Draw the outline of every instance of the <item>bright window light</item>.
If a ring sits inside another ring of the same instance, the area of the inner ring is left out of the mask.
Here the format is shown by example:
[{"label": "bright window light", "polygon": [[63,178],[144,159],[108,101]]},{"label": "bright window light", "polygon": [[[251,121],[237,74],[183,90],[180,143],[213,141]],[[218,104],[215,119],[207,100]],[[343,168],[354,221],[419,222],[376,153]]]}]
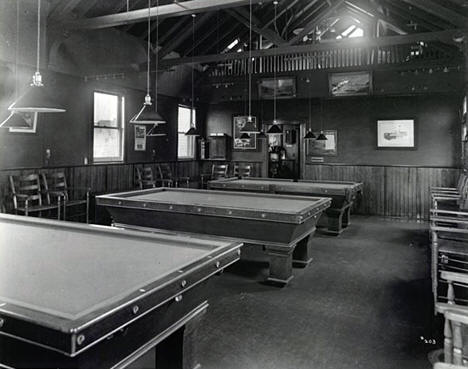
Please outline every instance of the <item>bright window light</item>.
[{"label": "bright window light", "polygon": [[348,38],[363,37],[364,35],[364,33],[362,29],[358,27],[359,28],[356,28],[353,32],[349,34]]}]

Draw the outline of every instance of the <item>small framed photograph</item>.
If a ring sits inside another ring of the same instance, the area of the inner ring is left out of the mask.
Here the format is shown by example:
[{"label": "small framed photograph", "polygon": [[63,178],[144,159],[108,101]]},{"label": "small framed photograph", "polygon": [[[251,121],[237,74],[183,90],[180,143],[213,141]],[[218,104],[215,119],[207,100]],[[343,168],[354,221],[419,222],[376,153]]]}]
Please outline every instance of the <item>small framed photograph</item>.
[{"label": "small framed photograph", "polygon": [[[256,143],[256,134],[250,134],[250,139],[241,139],[242,132],[240,131],[244,126],[247,122],[247,116],[242,116],[238,115],[233,117],[233,150],[254,150],[257,148]],[[257,127],[256,117],[252,117],[254,126]]]},{"label": "small framed photograph", "polygon": [[259,98],[262,99],[274,99],[276,90],[276,99],[288,98],[292,98],[296,96],[296,81],[294,77],[279,77],[275,79],[273,78],[265,78],[260,80],[258,84]]},{"label": "small framed photograph", "polygon": [[330,96],[336,97],[345,96],[350,96],[369,95],[371,91],[371,80],[371,73],[367,71],[363,72],[332,73],[329,74],[329,90]]},{"label": "small framed photograph", "polygon": [[377,149],[416,149],[415,130],[415,119],[397,119],[395,120],[377,120]]},{"label": "small framed photograph", "polygon": [[145,151],[146,149],[146,126],[142,125],[135,125],[134,128],[134,151]]},{"label": "small framed photograph", "polygon": [[[337,156],[337,130],[324,130],[323,132],[327,140],[319,140],[315,139],[305,140],[306,155],[309,159],[312,157]],[[320,133],[318,130],[317,132],[313,132],[316,137],[318,137]]]},{"label": "small framed photograph", "polygon": [[29,126],[30,127],[10,127],[9,130],[10,133],[36,133],[37,127],[38,115],[37,111],[33,113],[14,113],[22,116],[22,117]]}]

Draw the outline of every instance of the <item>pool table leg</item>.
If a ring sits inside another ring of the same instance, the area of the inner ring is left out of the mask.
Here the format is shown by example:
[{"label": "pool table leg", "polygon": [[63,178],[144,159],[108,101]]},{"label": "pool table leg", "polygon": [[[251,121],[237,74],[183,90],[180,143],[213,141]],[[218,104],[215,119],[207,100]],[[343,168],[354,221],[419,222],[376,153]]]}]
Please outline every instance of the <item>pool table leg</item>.
[{"label": "pool table leg", "polygon": [[276,285],[286,286],[290,282],[293,277],[292,272],[292,256],[294,248],[292,247],[282,247],[266,245],[265,248],[267,254],[268,254],[270,262],[270,267],[269,276],[266,281]]},{"label": "pool table leg", "polygon": [[311,263],[313,259],[311,255],[312,253],[312,238],[315,231],[304,238],[299,242],[297,244],[294,250],[293,255],[293,266],[298,267],[305,268]]},{"label": "pool table leg", "polygon": [[156,346],[156,361],[155,365],[156,369],[197,369],[201,368],[196,350],[196,340],[201,321],[206,312],[206,308],[205,310],[189,321],[181,328],[172,334]]},{"label": "pool table leg", "polygon": [[342,227],[344,228],[348,227],[351,223],[350,219],[351,215],[352,204],[348,204],[350,205],[344,210],[342,221]]},{"label": "pool table leg", "polygon": [[341,234],[343,231],[343,216],[344,214],[343,209],[329,209],[325,212],[327,219],[327,228],[325,232],[330,234],[337,235]]}]

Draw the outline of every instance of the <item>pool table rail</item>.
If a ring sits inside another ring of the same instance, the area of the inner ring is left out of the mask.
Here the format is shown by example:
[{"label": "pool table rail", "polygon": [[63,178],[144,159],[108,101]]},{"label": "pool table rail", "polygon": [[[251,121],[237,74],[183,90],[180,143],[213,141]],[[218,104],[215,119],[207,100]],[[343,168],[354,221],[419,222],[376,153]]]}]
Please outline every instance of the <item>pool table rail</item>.
[{"label": "pool table rail", "polygon": [[[42,227],[47,234],[59,231],[98,234],[134,242],[151,240],[157,243],[177,240],[174,244],[183,243],[186,247],[207,248],[200,256],[196,256],[188,262],[181,263],[175,268],[161,275],[155,275],[153,280],[116,299],[112,299],[89,309],[86,313],[75,318],[68,318],[52,312],[17,302],[7,296],[3,296],[0,288],[0,336],[16,339],[57,352],[69,357],[75,357],[123,329],[133,325],[141,319],[146,319],[166,305],[179,303],[186,295],[213,275],[239,260],[241,243],[232,241],[206,237],[201,239],[163,234],[152,234],[134,231],[126,231],[111,227],[95,226],[0,214],[0,225],[17,224],[29,225],[33,227]],[[96,245],[96,257],[99,257],[99,245]]]},{"label": "pool table rail", "polygon": [[[118,193],[96,196],[96,203],[100,206],[122,208],[175,213],[221,217],[279,222],[299,224],[303,223],[308,219],[316,216],[329,208],[332,199],[325,197],[308,197],[306,201],[303,196],[263,194],[263,196],[273,201],[278,200],[296,200],[304,203],[309,202],[309,204],[302,206],[299,211],[290,211],[286,209],[276,209],[272,210],[264,209],[259,210],[253,207],[248,207],[239,205],[235,206],[227,206],[220,203],[215,206],[199,203],[196,204],[181,200],[175,201],[166,201],[162,199],[151,200],[151,199],[133,198],[135,191]],[[164,192],[199,193],[202,195],[209,193],[205,190],[162,188],[156,188],[138,191],[139,195],[158,194]],[[257,194],[251,193],[229,191],[229,196],[237,196],[256,198]],[[226,191],[212,191],[211,189],[210,193],[219,196],[226,195]]]}]

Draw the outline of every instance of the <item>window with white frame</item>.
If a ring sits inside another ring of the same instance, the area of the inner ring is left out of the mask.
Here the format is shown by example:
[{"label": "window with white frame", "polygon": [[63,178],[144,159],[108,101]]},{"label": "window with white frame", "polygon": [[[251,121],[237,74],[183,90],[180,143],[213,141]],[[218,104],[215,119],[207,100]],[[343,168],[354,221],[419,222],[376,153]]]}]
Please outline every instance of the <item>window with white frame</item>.
[{"label": "window with white frame", "polygon": [[195,136],[190,136],[184,135],[191,127],[191,126],[195,127],[196,117],[196,109],[193,110],[193,124],[191,124],[191,108],[183,106],[179,106],[178,109],[178,158],[187,159],[195,158]]},{"label": "window with white frame", "polygon": [[124,115],[125,102],[124,97],[120,95],[94,91],[94,98],[93,125],[93,158],[94,162],[123,161],[124,143]]}]

